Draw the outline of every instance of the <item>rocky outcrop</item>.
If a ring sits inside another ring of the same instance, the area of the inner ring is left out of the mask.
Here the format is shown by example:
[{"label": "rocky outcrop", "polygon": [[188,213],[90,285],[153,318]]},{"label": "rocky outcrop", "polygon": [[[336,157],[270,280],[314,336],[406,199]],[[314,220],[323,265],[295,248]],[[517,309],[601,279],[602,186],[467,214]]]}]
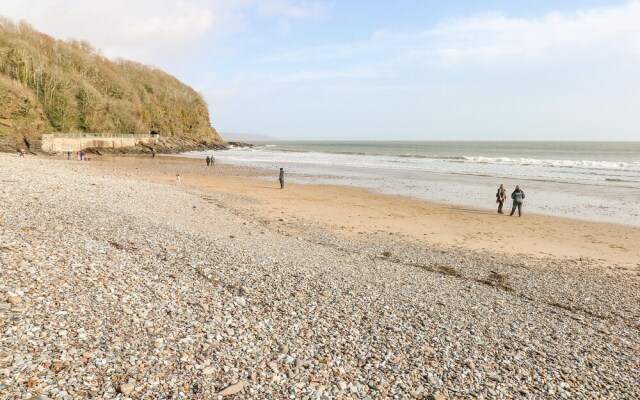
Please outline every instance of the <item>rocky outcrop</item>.
[{"label": "rocky outcrop", "polygon": [[106,154],[151,154],[154,152],[157,154],[173,154],[191,151],[218,150],[223,150],[228,148],[227,144],[223,142],[215,140],[209,140],[203,139],[199,140],[180,138],[163,138],[154,144],[147,144],[139,143],[133,147],[109,148],[89,148],[84,151],[89,153]]}]

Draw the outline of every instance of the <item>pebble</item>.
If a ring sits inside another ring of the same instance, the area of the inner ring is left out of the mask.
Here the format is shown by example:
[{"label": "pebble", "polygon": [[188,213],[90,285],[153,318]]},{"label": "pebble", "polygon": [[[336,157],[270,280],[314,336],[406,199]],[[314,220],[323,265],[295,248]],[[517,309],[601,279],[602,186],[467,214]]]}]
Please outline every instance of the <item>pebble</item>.
[{"label": "pebble", "polygon": [[123,384],[120,386],[120,390],[123,395],[128,396],[132,394],[135,388],[135,384],[133,383],[125,383],[127,384]]},{"label": "pebble", "polygon": [[218,395],[223,396],[228,396],[233,395],[242,391],[244,387],[243,383],[240,382],[229,386],[218,393]]},{"label": "pebble", "polygon": [[[405,241],[401,235],[364,234],[343,236],[327,228],[287,215],[285,224],[276,217],[256,214],[253,199],[135,179],[139,176],[160,176],[161,172],[124,177],[117,172],[118,166],[93,167],[88,164],[50,160],[46,156],[18,158],[0,153],[0,222],[0,344],[0,398],[113,398],[121,394],[137,398],[211,398],[239,395],[254,399],[410,398],[636,398],[639,334],[635,322],[640,312],[637,275],[584,260],[518,257]],[[194,166],[180,174],[198,173],[202,168]]]}]

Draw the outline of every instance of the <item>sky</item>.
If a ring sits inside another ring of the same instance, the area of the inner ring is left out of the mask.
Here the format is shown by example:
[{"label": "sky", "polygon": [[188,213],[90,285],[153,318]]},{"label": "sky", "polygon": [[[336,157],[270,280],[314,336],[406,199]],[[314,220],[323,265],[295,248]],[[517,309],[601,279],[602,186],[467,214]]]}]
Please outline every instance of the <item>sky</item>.
[{"label": "sky", "polygon": [[87,40],[110,58],[126,58],[161,68],[201,92],[209,105],[212,124],[219,132],[250,133],[294,140],[640,140],[640,1],[466,1],[398,0],[101,0],[0,0],[0,15],[25,22],[56,38]]}]

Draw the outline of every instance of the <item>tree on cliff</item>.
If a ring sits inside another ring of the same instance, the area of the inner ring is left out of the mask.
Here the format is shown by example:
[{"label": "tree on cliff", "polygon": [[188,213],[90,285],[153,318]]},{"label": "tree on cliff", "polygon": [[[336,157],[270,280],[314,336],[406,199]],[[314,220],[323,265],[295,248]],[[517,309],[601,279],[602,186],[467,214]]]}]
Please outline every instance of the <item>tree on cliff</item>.
[{"label": "tree on cliff", "polygon": [[25,138],[38,147],[42,133],[51,132],[132,133],[145,133],[152,129],[161,132],[163,136],[190,139],[222,140],[211,126],[206,102],[200,94],[174,77],[158,69],[126,60],[111,61],[104,57],[87,42],[75,40],[61,41],[39,32],[24,22],[16,23],[0,16],[0,147],[15,151],[15,144]]}]

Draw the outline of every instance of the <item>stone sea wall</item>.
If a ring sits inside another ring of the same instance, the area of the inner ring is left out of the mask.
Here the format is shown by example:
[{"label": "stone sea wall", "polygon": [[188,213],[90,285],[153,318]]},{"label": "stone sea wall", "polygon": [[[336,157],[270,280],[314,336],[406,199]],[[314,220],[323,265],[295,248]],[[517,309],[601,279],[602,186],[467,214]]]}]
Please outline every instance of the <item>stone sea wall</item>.
[{"label": "stone sea wall", "polygon": [[89,148],[112,148],[133,147],[140,143],[147,144],[156,142],[158,138],[153,138],[148,135],[140,134],[71,134],[67,135],[53,134],[44,134],[42,137],[42,150],[46,152],[54,152],[77,151]]}]

